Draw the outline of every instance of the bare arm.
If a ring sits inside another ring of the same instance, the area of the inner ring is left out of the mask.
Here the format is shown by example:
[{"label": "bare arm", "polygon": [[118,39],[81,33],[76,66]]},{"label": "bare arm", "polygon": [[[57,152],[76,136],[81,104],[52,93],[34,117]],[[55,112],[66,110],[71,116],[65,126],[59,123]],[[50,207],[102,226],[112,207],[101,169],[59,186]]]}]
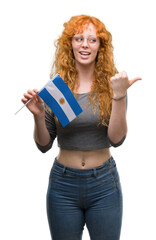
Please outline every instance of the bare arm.
[{"label": "bare arm", "polygon": [[33,99],[27,104],[27,107],[34,117],[34,139],[39,145],[43,146],[47,145],[50,141],[50,135],[47,129],[45,122],[45,116],[44,103],[42,99],[37,95],[38,91],[39,90],[35,89],[33,90],[28,90],[28,92],[24,94],[24,98],[23,96],[22,101],[25,104],[29,99]]},{"label": "bare arm", "polygon": [[127,128],[126,113],[126,97],[118,101],[113,100],[112,105],[112,110],[110,119],[109,124],[108,131],[108,135],[110,139],[113,143],[117,143],[126,136],[127,132]]},{"label": "bare arm", "polygon": [[50,141],[50,135],[47,129],[45,122],[45,117],[44,115],[42,116],[34,116],[34,124],[35,122],[34,129],[34,137],[35,143],[36,141],[39,145],[43,146],[47,145]]},{"label": "bare arm", "polygon": [[[112,102],[112,110],[109,123],[108,132],[108,136],[110,140],[114,143],[117,143],[123,140],[127,133],[127,129],[126,112],[126,97],[119,100],[118,101],[114,100]],[[135,78],[131,80],[129,80],[126,72],[122,72],[114,75],[110,80],[113,92],[113,98],[118,99],[126,95],[127,89],[135,82],[142,79],[139,77]]]}]

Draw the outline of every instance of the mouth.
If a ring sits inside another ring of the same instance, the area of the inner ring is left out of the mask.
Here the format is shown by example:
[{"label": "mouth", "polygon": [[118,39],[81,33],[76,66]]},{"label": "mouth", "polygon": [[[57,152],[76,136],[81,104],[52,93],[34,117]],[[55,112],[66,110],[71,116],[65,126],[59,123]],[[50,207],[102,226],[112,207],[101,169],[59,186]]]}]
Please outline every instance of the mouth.
[{"label": "mouth", "polygon": [[80,51],[79,53],[84,56],[88,56],[92,53],[88,52]]}]

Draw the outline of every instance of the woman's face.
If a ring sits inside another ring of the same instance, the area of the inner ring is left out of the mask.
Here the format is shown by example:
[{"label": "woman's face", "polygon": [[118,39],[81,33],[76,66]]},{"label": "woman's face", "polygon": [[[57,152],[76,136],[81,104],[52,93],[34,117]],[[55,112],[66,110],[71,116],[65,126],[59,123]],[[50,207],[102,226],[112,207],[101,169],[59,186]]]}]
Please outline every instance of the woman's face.
[{"label": "woman's face", "polygon": [[99,49],[100,43],[100,41],[96,34],[96,29],[95,27],[91,22],[88,27],[89,28],[84,28],[84,30],[82,33],[74,35],[74,36],[72,39],[72,46],[76,64],[80,64],[87,65],[92,63],[95,62],[96,57]]}]

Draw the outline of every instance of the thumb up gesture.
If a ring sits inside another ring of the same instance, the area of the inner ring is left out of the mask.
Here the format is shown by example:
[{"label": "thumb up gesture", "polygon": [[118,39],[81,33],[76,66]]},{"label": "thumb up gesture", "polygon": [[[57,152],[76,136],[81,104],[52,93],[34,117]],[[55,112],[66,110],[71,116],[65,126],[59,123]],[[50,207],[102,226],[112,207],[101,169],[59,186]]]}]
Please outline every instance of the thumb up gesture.
[{"label": "thumb up gesture", "polygon": [[110,79],[111,86],[113,91],[113,97],[115,98],[119,98],[125,95],[128,88],[133,85],[136,81],[141,80],[143,79],[139,77],[137,77],[133,79],[129,80],[126,72],[124,71],[116,74],[112,77]]}]

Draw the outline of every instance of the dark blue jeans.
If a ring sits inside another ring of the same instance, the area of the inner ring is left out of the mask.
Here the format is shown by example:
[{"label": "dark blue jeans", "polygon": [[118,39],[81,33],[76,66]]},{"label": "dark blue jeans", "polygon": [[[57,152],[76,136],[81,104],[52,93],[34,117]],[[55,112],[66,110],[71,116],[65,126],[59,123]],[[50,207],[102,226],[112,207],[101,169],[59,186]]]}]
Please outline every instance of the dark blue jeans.
[{"label": "dark blue jeans", "polygon": [[122,192],[118,173],[115,161],[112,156],[102,165],[96,168],[84,169],[79,169],[67,167],[61,164],[55,159],[50,173],[48,190],[47,193],[47,214],[52,240],[81,240],[85,223],[91,239],[92,240],[120,240],[120,235],[122,219]]}]

